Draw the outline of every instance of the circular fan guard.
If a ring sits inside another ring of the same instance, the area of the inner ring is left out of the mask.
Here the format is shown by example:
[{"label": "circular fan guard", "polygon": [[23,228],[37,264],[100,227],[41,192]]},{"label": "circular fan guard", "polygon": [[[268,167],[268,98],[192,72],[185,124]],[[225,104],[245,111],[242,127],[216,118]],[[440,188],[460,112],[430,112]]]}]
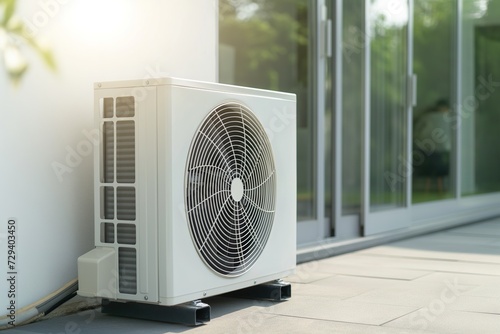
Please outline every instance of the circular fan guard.
[{"label": "circular fan guard", "polygon": [[198,129],[192,142],[187,164],[185,184],[186,193],[185,197],[188,223],[190,232],[197,251],[207,266],[220,275],[232,277],[242,275],[250,269],[262,252],[267,242],[273,224],[275,208],[275,191],[276,183],[275,166],[270,143],[262,125],[249,109],[237,103],[228,103],[219,106],[210,112]]}]

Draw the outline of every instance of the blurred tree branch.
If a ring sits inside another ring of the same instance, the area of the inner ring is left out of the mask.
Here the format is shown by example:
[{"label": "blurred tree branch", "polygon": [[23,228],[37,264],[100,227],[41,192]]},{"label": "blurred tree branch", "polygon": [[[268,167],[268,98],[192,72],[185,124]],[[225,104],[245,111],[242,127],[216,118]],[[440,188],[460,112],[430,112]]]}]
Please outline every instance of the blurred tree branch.
[{"label": "blurred tree branch", "polygon": [[40,44],[35,37],[30,34],[29,30],[26,26],[15,14],[17,0],[0,0],[0,57],[11,83],[18,84],[28,69],[29,65],[21,50],[26,47],[30,48],[38,54],[49,69],[56,70],[56,64],[52,52],[48,49]]}]

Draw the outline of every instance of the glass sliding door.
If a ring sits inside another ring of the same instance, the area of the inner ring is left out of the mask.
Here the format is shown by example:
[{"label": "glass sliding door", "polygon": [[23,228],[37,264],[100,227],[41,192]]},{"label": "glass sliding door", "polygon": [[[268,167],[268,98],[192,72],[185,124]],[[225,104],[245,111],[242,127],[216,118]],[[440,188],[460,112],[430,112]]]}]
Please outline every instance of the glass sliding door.
[{"label": "glass sliding door", "polygon": [[297,215],[299,220],[315,219],[314,124],[311,54],[310,50],[309,9],[308,1],[254,1],[246,0],[242,1],[220,0],[220,22],[219,31],[221,48],[220,57],[220,82],[288,92],[297,93],[297,141],[298,173],[297,184],[298,210]]},{"label": "glass sliding door", "polygon": [[500,123],[500,61],[500,23],[495,25],[481,26],[476,27],[474,32],[475,38],[475,62],[474,66],[475,72],[475,87],[483,87],[478,89],[477,96],[475,131],[475,193],[487,193],[500,191],[500,151],[497,144],[500,143],[500,131],[497,130]]},{"label": "glass sliding door", "polygon": [[367,235],[405,227],[409,225],[408,209],[411,171],[410,144],[411,123],[410,119],[413,96],[411,58],[412,54],[411,45],[412,28],[411,19],[411,0],[371,0],[367,2],[366,33],[370,40],[366,56],[367,69],[365,71],[366,80],[365,84],[364,165],[363,220],[363,234]]},{"label": "glass sliding door", "polygon": [[342,174],[341,181],[342,193],[341,216],[359,215],[361,204],[362,135],[362,127],[364,102],[363,98],[364,90],[363,72],[365,59],[363,51],[369,42],[364,31],[365,5],[365,0],[343,0],[342,17],[343,21],[342,28],[343,37],[342,46],[342,132],[342,153],[341,157],[342,163]]},{"label": "glass sliding door", "polygon": [[500,141],[500,132],[498,128],[500,121],[500,0],[495,0],[489,1],[463,1],[463,19],[462,24],[463,42],[461,51],[462,59],[462,97],[460,115],[462,136],[461,143],[461,195],[466,196],[481,194],[489,194],[500,191],[500,151],[497,146]]},{"label": "glass sliding door", "polygon": [[455,159],[454,148],[455,129],[451,121],[456,112],[455,107],[456,59],[455,34],[456,18],[456,0],[415,0],[414,9],[414,28],[413,40],[414,48],[413,67],[418,79],[417,89],[418,93],[417,102],[413,109],[413,132],[412,163],[413,167],[412,180],[412,203],[420,203],[455,197],[455,189],[453,168]]},{"label": "glass sliding door", "polygon": [[[298,237],[299,243],[324,239],[324,200],[325,192],[324,153],[319,138],[324,135],[324,129],[318,130],[319,118],[324,111],[324,103],[319,103],[324,97],[324,93],[319,97],[324,85],[324,69],[318,65],[318,24],[321,19],[318,9],[323,1],[297,0],[219,0],[219,81],[225,83],[295,93],[297,97],[297,202]],[[287,116],[280,115],[279,111],[275,111],[280,119]]]},{"label": "glass sliding door", "polygon": [[370,15],[370,31],[372,38],[370,48],[370,111],[371,115],[370,132],[370,211],[380,211],[405,206],[405,177],[398,166],[406,160],[406,145],[407,131],[406,126],[407,110],[406,99],[408,58],[408,5],[406,0],[399,0],[394,13],[390,10],[394,3],[373,0]]}]

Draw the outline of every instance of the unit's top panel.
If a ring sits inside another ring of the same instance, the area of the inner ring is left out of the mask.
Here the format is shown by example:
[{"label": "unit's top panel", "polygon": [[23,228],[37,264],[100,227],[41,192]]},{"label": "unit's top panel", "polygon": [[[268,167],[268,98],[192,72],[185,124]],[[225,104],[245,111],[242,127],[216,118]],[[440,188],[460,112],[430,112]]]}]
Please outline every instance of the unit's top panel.
[{"label": "unit's top panel", "polygon": [[165,77],[161,78],[151,78],[140,80],[132,80],[103,82],[98,82],[94,84],[94,90],[106,89],[142,87],[157,86],[169,86],[188,87],[188,88],[229,92],[237,94],[254,95],[283,99],[292,101],[296,101],[296,95],[291,93],[287,93],[261,89],[238,86],[216,83],[191,80],[169,77]]}]

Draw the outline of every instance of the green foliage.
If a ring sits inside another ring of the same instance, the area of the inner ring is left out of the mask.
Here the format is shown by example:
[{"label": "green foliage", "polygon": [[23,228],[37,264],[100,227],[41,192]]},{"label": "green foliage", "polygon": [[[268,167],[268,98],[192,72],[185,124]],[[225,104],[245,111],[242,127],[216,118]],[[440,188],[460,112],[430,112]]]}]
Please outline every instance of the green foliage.
[{"label": "green foliage", "polygon": [[4,5],[4,13],[2,21],[2,26],[6,26],[12,17],[14,13],[16,5],[16,0],[0,0],[0,5]]},{"label": "green foliage", "polygon": [[16,5],[16,0],[0,0],[0,58],[2,58],[5,69],[10,80],[13,84],[18,84],[28,69],[29,65],[21,50],[28,47],[38,54],[47,67],[52,70],[56,70],[56,63],[53,55],[51,51],[39,44],[36,38],[31,35],[28,29],[22,21],[15,15]]},{"label": "green foliage", "polygon": [[452,94],[452,67],[455,55],[453,41],[454,36],[453,34],[455,22],[455,11],[456,1],[444,0],[420,0],[415,3],[414,30],[414,59],[413,68],[418,77],[418,96],[416,115],[424,111],[434,104],[437,100],[443,98],[451,100]]},{"label": "green foliage", "polygon": [[296,0],[276,0],[272,1],[258,0],[220,0],[220,42],[233,48],[236,53],[236,59],[235,80],[238,84],[269,89],[292,91],[299,90],[298,86],[307,86],[308,50],[307,2]]}]

